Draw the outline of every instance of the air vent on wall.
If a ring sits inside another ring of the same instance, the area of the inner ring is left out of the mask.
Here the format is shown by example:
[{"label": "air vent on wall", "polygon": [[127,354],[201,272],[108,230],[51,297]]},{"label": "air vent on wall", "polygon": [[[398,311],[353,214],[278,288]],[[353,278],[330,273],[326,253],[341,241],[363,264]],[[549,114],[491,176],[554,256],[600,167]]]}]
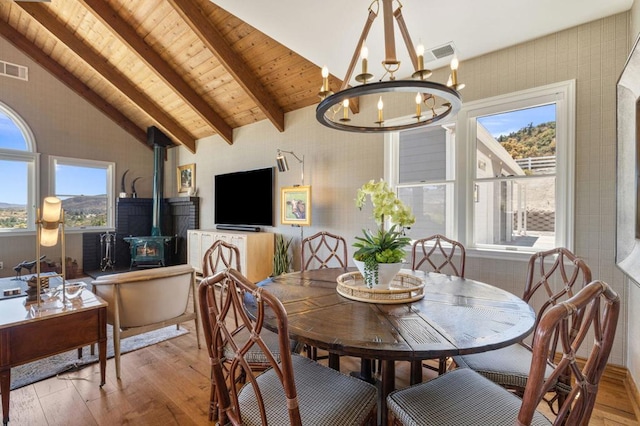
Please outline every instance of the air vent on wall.
[{"label": "air vent on wall", "polygon": [[19,79],[23,80],[28,81],[28,67],[14,64],[0,60],[0,75]]},{"label": "air vent on wall", "polygon": [[425,62],[441,59],[454,55],[456,51],[455,46],[452,41],[448,43],[443,45],[428,49],[425,52],[424,58]]}]

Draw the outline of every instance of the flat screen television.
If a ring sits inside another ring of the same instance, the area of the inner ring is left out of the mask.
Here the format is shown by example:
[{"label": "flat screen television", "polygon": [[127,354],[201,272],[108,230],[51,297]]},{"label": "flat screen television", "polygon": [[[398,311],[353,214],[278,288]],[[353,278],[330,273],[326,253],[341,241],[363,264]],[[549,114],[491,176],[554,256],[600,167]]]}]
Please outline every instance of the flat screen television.
[{"label": "flat screen television", "polygon": [[215,223],[219,225],[246,225],[273,226],[274,208],[274,167],[215,175],[214,180],[214,205]]}]

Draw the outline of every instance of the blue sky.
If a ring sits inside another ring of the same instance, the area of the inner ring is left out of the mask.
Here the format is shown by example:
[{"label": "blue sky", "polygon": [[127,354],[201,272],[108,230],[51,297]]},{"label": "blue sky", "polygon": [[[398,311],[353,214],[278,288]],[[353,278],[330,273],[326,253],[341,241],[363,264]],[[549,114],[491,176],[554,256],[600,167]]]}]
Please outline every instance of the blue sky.
[{"label": "blue sky", "polygon": [[505,135],[521,129],[531,123],[535,126],[539,124],[551,121],[555,121],[555,104],[551,104],[532,108],[519,110],[507,113],[503,113],[481,117],[477,119],[489,132],[495,138],[501,135]]},{"label": "blue sky", "polygon": [[[87,195],[94,195],[105,194],[106,171],[102,169],[93,169],[84,167],[58,166],[56,182],[58,193],[63,194],[67,193]],[[24,162],[0,160],[0,174],[5,180],[5,184],[0,186],[0,203],[27,205],[27,195],[22,188],[26,188],[27,176],[27,167]],[[27,147],[25,140],[20,130],[10,118],[0,112],[0,148],[25,151]],[[48,188],[41,188],[42,196],[48,195]],[[101,184],[96,187],[96,182]]]}]

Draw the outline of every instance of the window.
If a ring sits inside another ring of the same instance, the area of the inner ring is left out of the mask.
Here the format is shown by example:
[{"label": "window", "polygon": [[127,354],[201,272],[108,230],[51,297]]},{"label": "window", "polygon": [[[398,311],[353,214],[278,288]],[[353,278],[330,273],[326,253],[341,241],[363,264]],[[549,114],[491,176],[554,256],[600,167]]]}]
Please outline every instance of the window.
[{"label": "window", "polygon": [[62,200],[65,214],[65,228],[70,229],[90,229],[113,228],[114,224],[113,213],[114,163],[97,161],[58,157],[50,157],[50,180],[52,188],[51,193]]},{"label": "window", "polygon": [[0,102],[0,169],[4,177],[4,183],[0,187],[0,232],[10,232],[33,231],[35,227],[35,211],[38,177],[37,179],[38,161],[33,134],[22,118],[9,107]]},{"label": "window", "polygon": [[417,220],[410,234],[417,238],[439,233],[461,241],[469,250],[532,252],[559,246],[573,248],[573,199],[575,82],[570,81],[465,104],[453,123],[395,133],[388,137],[386,147],[387,179],[394,184],[401,199],[412,206]]}]

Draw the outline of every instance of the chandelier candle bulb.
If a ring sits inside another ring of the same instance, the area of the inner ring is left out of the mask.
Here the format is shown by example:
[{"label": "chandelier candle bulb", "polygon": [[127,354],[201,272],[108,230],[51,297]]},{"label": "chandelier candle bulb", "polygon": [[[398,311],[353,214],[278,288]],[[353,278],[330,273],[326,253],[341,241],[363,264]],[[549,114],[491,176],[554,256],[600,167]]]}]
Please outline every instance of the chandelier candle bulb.
[{"label": "chandelier candle bulb", "polygon": [[416,104],[416,118],[420,119],[421,113],[421,108],[422,96],[419,92],[416,96],[415,100]]},{"label": "chandelier candle bulb", "polygon": [[346,98],[343,102],[343,120],[348,120],[349,100],[347,99]]},{"label": "chandelier candle bulb", "polygon": [[425,50],[423,45],[419,44],[416,49],[416,53],[418,58],[418,69],[415,71],[419,71],[424,69],[424,52]]},{"label": "chandelier candle bulb", "polygon": [[381,96],[377,104],[378,112],[378,122],[381,123],[384,121],[383,118],[383,102]]},{"label": "chandelier candle bulb", "polygon": [[328,92],[329,90],[328,78],[329,72],[327,67],[325,66],[323,66],[322,71],[322,76],[323,80],[322,91],[324,92]]},{"label": "chandelier candle bulb", "polygon": [[459,63],[457,59],[458,58],[453,58],[451,62],[451,76],[452,86],[455,88],[457,85],[457,71]]},{"label": "chandelier candle bulb", "polygon": [[361,50],[362,66],[362,74],[367,74],[368,70],[368,49],[364,44]]}]

